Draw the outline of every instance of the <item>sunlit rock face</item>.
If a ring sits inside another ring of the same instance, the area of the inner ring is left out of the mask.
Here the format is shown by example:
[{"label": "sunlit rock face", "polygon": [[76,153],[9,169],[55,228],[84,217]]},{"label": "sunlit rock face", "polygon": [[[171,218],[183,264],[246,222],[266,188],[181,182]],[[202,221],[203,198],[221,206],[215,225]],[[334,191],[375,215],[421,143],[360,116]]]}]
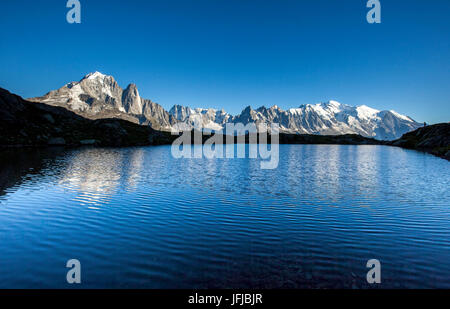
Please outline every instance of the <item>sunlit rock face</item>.
[{"label": "sunlit rock face", "polygon": [[204,129],[215,130],[219,131],[224,129],[225,124],[231,120],[232,116],[223,110],[218,110],[210,108],[206,109],[200,108],[192,109],[188,107],[178,105],[174,105],[169,112],[178,122],[186,124],[186,128]]},{"label": "sunlit rock face", "polygon": [[136,84],[130,84],[126,89],[122,89],[113,77],[105,75],[99,72],[95,72],[87,75],[78,82],[72,82],[57,90],[52,91],[41,97],[29,99],[32,101],[45,103],[50,105],[64,107],[84,117],[91,119],[118,118],[145,125],[151,125],[156,129],[169,130],[172,123],[172,117],[159,105],[151,101],[141,98]]},{"label": "sunlit rock face", "polygon": [[119,118],[143,125],[149,125],[158,130],[170,130],[181,127],[188,129],[203,129],[213,131],[223,131],[228,123],[234,124],[239,123],[246,125],[250,123],[263,124],[269,127],[274,123],[279,124],[281,132],[288,133],[327,135],[357,134],[382,140],[393,140],[422,126],[411,118],[392,111],[380,111],[364,105],[355,107],[343,104],[336,101],[330,101],[313,105],[309,104],[285,110],[275,105],[269,108],[262,106],[255,110],[248,105],[239,115],[232,115],[224,111],[210,108],[192,108],[175,104],[168,113],[162,106],[147,99],[141,98],[136,84],[130,84],[124,91],[118,84],[113,77],[97,72],[86,75],[80,82],[72,82],[57,90],[52,91],[42,97],[30,99],[43,103],[64,107],[90,119]]},{"label": "sunlit rock face", "polygon": [[365,106],[352,107],[335,101],[313,105],[303,105],[298,108],[283,110],[276,105],[270,108],[262,107],[255,110],[248,106],[238,115],[233,116],[225,112],[212,109],[194,109],[177,105],[168,112],[179,122],[186,124],[189,128],[204,128],[212,130],[224,130],[227,123],[240,123],[246,125],[250,123],[265,124],[267,128],[274,123],[279,124],[281,132],[292,133],[326,135],[359,134],[366,137],[371,137],[383,140],[391,140],[399,137],[422,126],[410,118],[399,114],[394,111],[381,111]]},{"label": "sunlit rock face", "polygon": [[125,112],[132,114],[140,115],[143,111],[141,98],[139,94],[138,90],[135,84],[131,84],[123,91],[122,98],[122,102]]}]

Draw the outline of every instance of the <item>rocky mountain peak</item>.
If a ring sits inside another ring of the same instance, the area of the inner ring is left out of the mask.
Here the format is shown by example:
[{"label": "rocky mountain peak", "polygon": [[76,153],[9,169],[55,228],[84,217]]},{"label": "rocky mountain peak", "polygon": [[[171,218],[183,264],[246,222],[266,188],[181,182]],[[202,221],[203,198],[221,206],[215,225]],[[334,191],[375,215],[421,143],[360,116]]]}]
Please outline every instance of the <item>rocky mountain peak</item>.
[{"label": "rocky mountain peak", "polygon": [[274,110],[281,111],[281,108],[277,105],[276,104],[274,105],[269,109]]},{"label": "rocky mountain peak", "polygon": [[122,98],[122,103],[123,107],[127,113],[138,115],[142,114],[143,110],[142,101],[140,97],[139,92],[136,85],[134,84],[129,84],[127,88],[123,91]]},{"label": "rocky mountain peak", "polygon": [[172,115],[176,119],[180,121],[184,121],[191,115],[192,111],[189,107],[179,105],[175,105],[170,109],[169,114]]},{"label": "rocky mountain peak", "polygon": [[242,112],[242,114],[251,114],[251,113],[253,110],[251,106],[250,105],[246,107]]},{"label": "rocky mountain peak", "polygon": [[333,100],[329,100],[331,101],[326,102],[327,105],[334,106],[336,107],[341,106],[341,103],[337,101]]},{"label": "rocky mountain peak", "polygon": [[333,100],[323,103],[302,105],[298,108],[292,108],[286,111],[275,105],[269,108],[263,106],[255,110],[249,105],[238,115],[234,116],[223,111],[209,108],[199,108],[193,109],[187,106],[175,105],[167,112],[162,106],[149,100],[141,98],[137,87],[134,83],[129,85],[123,90],[112,77],[96,71],[87,75],[79,82],[73,82],[57,90],[52,91],[42,97],[31,100],[66,108],[88,118],[98,119],[103,118],[119,118],[145,125],[150,125],[154,128],[168,130],[179,124],[183,124],[188,128],[199,125],[203,128],[217,131],[223,129],[227,123],[241,123],[245,125],[249,123],[265,124],[269,126],[273,123],[279,123],[281,132],[326,135],[355,134],[386,140],[398,138],[403,134],[416,129],[422,125],[407,117],[393,111],[380,111],[363,105],[356,107],[343,104]]},{"label": "rocky mountain peak", "polygon": [[127,90],[138,91],[137,88],[136,84],[132,83],[128,85],[126,89]]},{"label": "rocky mountain peak", "polygon": [[[107,75],[103,74],[100,72],[96,71],[88,74],[84,76],[82,80],[86,80],[103,79],[107,77]],[[113,76],[108,76],[111,77]]]}]

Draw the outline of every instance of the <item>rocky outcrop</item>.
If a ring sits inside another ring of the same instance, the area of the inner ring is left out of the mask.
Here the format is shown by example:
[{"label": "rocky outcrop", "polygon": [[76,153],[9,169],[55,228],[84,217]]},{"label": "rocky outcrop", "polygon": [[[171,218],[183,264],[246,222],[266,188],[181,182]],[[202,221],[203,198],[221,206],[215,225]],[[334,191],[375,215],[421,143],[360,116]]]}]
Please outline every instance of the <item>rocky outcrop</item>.
[{"label": "rocky outcrop", "polygon": [[146,121],[141,121],[141,124],[149,125],[153,128],[157,130],[170,131],[171,127],[176,123],[176,121],[173,116],[172,116],[160,105],[156,103],[151,101],[152,100],[143,99],[143,118]]},{"label": "rocky outcrop", "polygon": [[51,91],[42,97],[30,98],[29,101],[66,108],[85,118],[96,120],[110,118],[126,120],[137,124],[150,125],[155,129],[169,131],[174,121],[172,117],[158,104],[141,98],[136,85],[131,83],[123,90],[112,76],[108,76],[98,72],[94,72],[87,75],[78,82],[72,82],[64,86],[57,90]]},{"label": "rocky outcrop", "polygon": [[143,111],[142,105],[142,101],[137,88],[135,84],[131,84],[123,91],[122,96],[122,101],[123,109],[124,109],[126,113],[137,115],[141,115]]},{"label": "rocky outcrop", "polygon": [[432,125],[420,128],[415,131],[405,134],[399,139],[389,143],[390,145],[427,152],[446,159],[450,161],[450,123],[444,123],[440,124]]}]

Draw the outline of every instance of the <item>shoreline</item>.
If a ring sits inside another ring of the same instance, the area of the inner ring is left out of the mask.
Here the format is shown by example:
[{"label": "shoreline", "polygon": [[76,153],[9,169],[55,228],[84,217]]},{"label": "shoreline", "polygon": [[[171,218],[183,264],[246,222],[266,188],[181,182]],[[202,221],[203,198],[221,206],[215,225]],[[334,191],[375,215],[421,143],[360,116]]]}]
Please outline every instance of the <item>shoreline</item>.
[{"label": "shoreline", "polygon": [[[47,105],[43,103],[30,102],[4,89],[0,89],[0,149],[43,148],[59,146],[72,148],[92,146],[109,147],[127,147],[169,145],[182,135],[164,131],[159,131],[150,127],[115,118],[91,120],[78,115],[64,108]],[[420,151],[434,155],[450,161],[450,122],[423,127],[405,134],[399,139],[392,141],[377,140],[356,134],[336,135],[322,135],[278,133],[278,144],[333,145],[385,145]],[[201,143],[203,144],[212,137],[219,144],[227,144],[227,135],[220,133],[214,133],[207,135],[191,130],[191,144],[196,144],[195,135],[201,134]],[[250,143],[250,134],[234,136],[233,144]],[[271,138],[269,134],[262,144],[271,143]],[[258,135],[257,144],[260,141]]]}]

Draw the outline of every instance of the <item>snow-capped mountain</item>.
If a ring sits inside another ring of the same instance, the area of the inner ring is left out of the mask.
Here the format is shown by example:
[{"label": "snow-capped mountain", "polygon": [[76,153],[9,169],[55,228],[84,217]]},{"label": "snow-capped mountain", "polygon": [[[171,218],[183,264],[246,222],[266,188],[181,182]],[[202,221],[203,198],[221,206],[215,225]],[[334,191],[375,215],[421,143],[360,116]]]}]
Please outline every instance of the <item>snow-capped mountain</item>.
[{"label": "snow-capped mountain", "polygon": [[246,121],[260,122],[267,124],[274,123],[279,123],[281,131],[293,133],[329,135],[350,134],[359,134],[366,137],[372,137],[384,140],[395,139],[408,132],[416,129],[422,125],[407,117],[399,114],[393,111],[381,111],[365,106],[354,107],[334,101],[312,105],[303,105],[298,108],[293,108],[285,111],[276,106],[270,108],[260,107],[256,111],[248,107],[234,120],[245,123]]},{"label": "snow-capped mountain", "polygon": [[245,125],[249,123],[264,124],[268,126],[273,123],[278,123],[280,127],[280,132],[291,133],[327,135],[354,134],[359,134],[366,137],[371,137],[383,140],[392,140],[400,137],[404,134],[423,126],[409,117],[401,115],[393,111],[381,111],[365,106],[352,107],[335,101],[313,105],[305,105],[285,111],[277,106],[267,108],[263,106],[255,110],[248,106],[238,116],[233,116],[222,111],[211,109],[192,109],[188,107],[175,106],[168,112],[179,121],[192,128],[203,128],[211,130],[224,130],[226,123],[241,123]]},{"label": "snow-capped mountain", "polygon": [[192,109],[188,107],[178,105],[174,105],[169,112],[170,116],[171,115],[180,123],[186,124],[185,128],[190,128],[205,129],[215,131],[220,131],[224,129],[225,124],[231,120],[232,116],[224,111],[223,109],[219,111],[215,109],[204,109],[200,108]]},{"label": "snow-capped mountain", "polygon": [[136,85],[131,84],[125,89],[121,88],[112,76],[108,76],[96,71],[87,75],[78,82],[72,82],[57,90],[52,91],[41,97],[29,99],[32,101],[45,103],[51,105],[64,107],[84,117],[91,119],[114,118],[119,118],[131,121],[135,123],[146,125],[150,125],[156,129],[170,130],[175,121],[162,106],[149,100],[141,98]]},{"label": "snow-capped mountain", "polygon": [[150,125],[156,129],[168,130],[181,127],[187,129],[193,128],[219,131],[224,129],[227,123],[241,123],[245,125],[249,123],[266,124],[279,123],[280,132],[306,134],[335,135],[344,134],[358,134],[383,140],[392,140],[400,137],[405,133],[423,126],[412,119],[392,111],[380,111],[363,105],[356,107],[345,105],[335,101],[310,105],[305,105],[287,110],[283,110],[277,106],[267,108],[263,106],[255,110],[248,106],[238,115],[233,116],[222,110],[198,108],[194,109],[185,106],[175,105],[167,112],[162,106],[149,100],[141,98],[136,85],[131,84],[123,90],[112,77],[97,72],[86,75],[80,82],[72,82],[57,90],[50,92],[43,97],[30,99],[34,101],[64,107],[90,119],[111,118],[120,118],[144,125]]}]

